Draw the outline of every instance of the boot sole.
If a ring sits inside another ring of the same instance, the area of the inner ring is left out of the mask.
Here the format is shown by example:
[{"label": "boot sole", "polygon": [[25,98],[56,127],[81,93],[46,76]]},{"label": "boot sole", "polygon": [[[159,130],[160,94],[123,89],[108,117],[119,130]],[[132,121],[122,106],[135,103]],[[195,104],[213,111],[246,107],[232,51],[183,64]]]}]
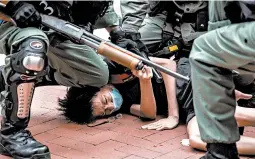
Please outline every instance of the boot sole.
[{"label": "boot sole", "polygon": [[7,156],[12,157],[15,159],[51,159],[50,152],[41,154],[36,154],[31,157],[27,158],[22,157],[14,155],[12,155],[9,151],[8,153],[8,149],[7,151],[1,143],[0,146],[0,154]]}]

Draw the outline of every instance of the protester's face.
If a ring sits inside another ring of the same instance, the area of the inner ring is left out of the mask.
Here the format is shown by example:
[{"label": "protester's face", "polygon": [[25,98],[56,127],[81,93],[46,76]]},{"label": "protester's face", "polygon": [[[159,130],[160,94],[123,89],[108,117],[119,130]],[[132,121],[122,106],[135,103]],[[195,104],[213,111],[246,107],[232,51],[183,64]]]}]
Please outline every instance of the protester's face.
[{"label": "protester's face", "polygon": [[121,102],[119,101],[123,99],[122,98],[118,91],[111,85],[107,85],[100,89],[100,90],[92,99],[91,103],[92,103],[93,110],[93,114],[95,117],[99,116],[103,116],[112,114],[115,111],[117,111],[122,103],[122,100]]}]

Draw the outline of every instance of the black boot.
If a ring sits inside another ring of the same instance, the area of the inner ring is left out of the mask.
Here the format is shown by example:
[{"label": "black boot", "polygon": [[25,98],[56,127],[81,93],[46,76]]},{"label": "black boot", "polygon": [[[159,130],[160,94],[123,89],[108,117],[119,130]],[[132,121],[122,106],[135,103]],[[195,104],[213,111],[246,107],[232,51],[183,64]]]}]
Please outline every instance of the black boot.
[{"label": "black boot", "polygon": [[3,119],[1,131],[0,142],[0,153],[3,155],[10,156],[14,158],[15,159],[50,159],[50,153],[48,147],[36,141],[28,130],[21,129],[21,130],[15,128],[9,123]]},{"label": "black boot", "polygon": [[[25,90],[26,86],[18,87],[21,85],[12,84],[10,87],[11,92],[5,91],[1,92],[1,97],[2,117],[1,127],[0,134],[0,152],[1,154],[13,157],[15,159],[50,159],[50,153],[48,147],[36,141],[28,130],[24,130],[27,128],[30,117],[30,109],[23,109],[24,103],[27,102],[22,100],[28,99],[28,102],[31,102],[33,94],[33,87],[30,91],[30,97],[24,98],[25,91],[23,93],[23,89]],[[27,117],[21,112],[26,111]],[[19,92],[19,101],[17,97]],[[18,104],[23,105],[18,107]]]},{"label": "black boot", "polygon": [[227,144],[217,143],[213,143],[209,144],[208,142],[207,147],[208,152],[204,156],[199,159],[239,159],[238,154],[237,147],[236,149],[236,144]]}]

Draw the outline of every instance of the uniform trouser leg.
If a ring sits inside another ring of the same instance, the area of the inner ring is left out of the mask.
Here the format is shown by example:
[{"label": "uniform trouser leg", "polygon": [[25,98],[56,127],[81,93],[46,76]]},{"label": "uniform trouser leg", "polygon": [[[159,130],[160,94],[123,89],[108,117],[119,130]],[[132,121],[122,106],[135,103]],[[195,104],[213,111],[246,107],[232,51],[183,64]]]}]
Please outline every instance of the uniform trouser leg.
[{"label": "uniform trouser leg", "polygon": [[51,46],[47,56],[49,60],[49,64],[52,68],[56,70],[54,77],[57,82],[62,85],[66,86],[79,87],[83,87],[87,85],[96,87],[100,87],[107,84],[109,76],[108,65],[104,62],[102,57],[96,53],[96,51],[90,47],[83,45],[75,44],[68,40],[57,44],[55,47]]},{"label": "uniform trouser leg", "polygon": [[13,26],[9,23],[0,26],[0,50],[7,55],[5,61],[6,64],[1,72],[3,76],[2,81],[5,85],[1,92],[1,102],[3,118],[1,122],[0,139],[0,153],[8,155],[18,159],[20,158],[24,159],[31,158],[50,158],[50,155],[48,147],[36,141],[28,130],[24,130],[27,128],[30,118],[30,108],[34,90],[34,86],[38,78],[39,78],[45,74],[45,67],[47,63],[46,52],[48,45],[48,40],[46,35],[41,31],[35,28],[29,28],[21,29]]},{"label": "uniform trouser leg", "polygon": [[209,32],[195,40],[190,57],[191,69],[192,67],[191,75],[193,91],[195,112],[197,117],[202,140],[208,143],[222,143],[229,144],[234,143],[239,140],[240,137],[238,131],[237,124],[234,117],[236,102],[235,103],[233,78],[231,74],[231,70],[236,70],[242,74],[254,74],[255,70],[255,51],[254,47],[255,43],[255,36],[254,31],[255,23],[251,22],[228,26]]},{"label": "uniform trouser leg", "polygon": [[160,45],[162,41],[162,31],[166,24],[165,22],[166,20],[166,15],[162,14],[158,14],[158,15],[154,17],[150,17],[148,16],[145,18],[143,23],[139,31],[141,35],[141,41],[146,45],[150,52],[156,52]]},{"label": "uniform trouser leg", "polygon": [[[1,139],[0,147],[2,152],[15,157],[30,158],[33,156],[43,158],[42,154],[47,153],[45,158],[49,156],[48,148],[33,139],[29,131],[25,131],[30,119],[30,108],[34,89],[34,85],[37,81],[37,78],[45,74],[45,69],[48,63],[57,71],[54,74],[55,79],[59,84],[67,86],[83,87],[87,85],[99,87],[106,84],[108,80],[108,71],[107,66],[96,52],[87,46],[75,44],[69,41],[60,42],[56,47],[50,47],[50,51],[47,53],[48,58],[46,58],[46,53],[49,47],[49,42],[47,36],[42,31],[35,28],[28,28],[22,29],[12,26],[9,22],[0,27],[0,50],[7,55],[6,60],[6,64],[2,72],[5,82],[8,86],[5,91],[1,92],[4,105],[4,118],[1,129]],[[38,41],[44,44],[45,50],[38,53],[30,48],[32,43],[35,42],[35,47],[38,47]],[[27,145],[20,149],[21,146],[16,141],[23,137],[27,137],[26,141]],[[30,63],[28,62],[33,61],[32,65],[36,63],[45,66],[41,68],[28,66],[27,69],[22,66]],[[35,57],[29,58],[35,53],[36,53]],[[42,64],[40,58],[44,59]],[[15,149],[7,149],[10,147]],[[26,150],[30,148],[30,152]],[[14,133],[15,139],[13,136]]]}]

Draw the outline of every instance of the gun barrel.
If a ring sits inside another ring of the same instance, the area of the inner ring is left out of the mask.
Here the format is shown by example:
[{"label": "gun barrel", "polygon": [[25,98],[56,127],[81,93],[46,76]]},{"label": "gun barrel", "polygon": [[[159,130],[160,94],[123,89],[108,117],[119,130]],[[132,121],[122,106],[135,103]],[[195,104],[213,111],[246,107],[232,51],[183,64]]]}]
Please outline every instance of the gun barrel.
[{"label": "gun barrel", "polygon": [[100,43],[96,42],[95,42],[91,39],[87,37],[83,36],[82,37],[80,41],[82,41],[80,42],[87,45],[97,50],[99,47]]},{"label": "gun barrel", "polygon": [[99,37],[98,37],[95,35],[85,30],[84,30],[83,34],[85,35],[83,36],[86,36],[96,41],[101,42],[105,41],[105,40]]},{"label": "gun barrel", "polygon": [[[187,81],[191,80],[187,77],[172,71],[155,63],[154,63],[147,59],[143,57],[139,56],[134,53],[131,52],[116,45],[112,43],[106,41],[88,32],[84,30],[84,36],[88,37],[99,42],[104,42],[108,45],[116,49],[117,49],[122,52],[127,53],[127,54],[136,58],[140,60],[145,64],[158,70],[163,72],[176,78],[182,79]],[[160,80],[160,76],[158,76],[159,78]]]},{"label": "gun barrel", "polygon": [[[63,20],[61,20],[57,18],[45,15],[42,15],[42,24],[62,34],[67,36],[80,43],[86,44],[87,45],[98,50],[100,47],[101,43],[102,43],[106,44],[112,48],[115,48],[119,53],[121,52],[133,57],[141,61],[145,64],[158,70],[174,77],[177,78],[189,81],[189,78],[187,77],[172,71],[159,65],[154,63],[149,60],[137,55],[136,54],[122,48],[110,42],[104,40],[81,28],[73,24]],[[113,61],[118,62],[117,58],[111,57]],[[108,54],[105,54],[106,57],[108,57],[110,53],[108,50]],[[103,54],[102,51],[97,51],[101,54]],[[116,55],[115,53],[116,57],[118,57],[117,53]],[[136,61],[136,59],[134,63],[138,62]],[[129,66],[123,65],[127,67]]]},{"label": "gun barrel", "polygon": [[158,70],[172,76],[176,78],[182,79],[188,81],[190,80],[189,77],[185,76],[182,75],[168,69],[155,63],[154,63],[151,61],[135,54],[118,46],[114,44],[109,42],[104,42],[108,45],[111,46],[116,49],[129,55],[140,60],[145,64]]},{"label": "gun barrel", "polygon": [[[85,44],[89,46],[98,50],[100,49],[101,42],[102,43],[106,44],[109,46],[113,48],[114,48],[120,52],[125,53],[131,56],[130,58],[133,57],[133,59],[138,59],[133,61],[130,65],[132,65],[137,64],[137,60],[141,61],[145,64],[156,69],[174,77],[189,81],[190,79],[187,77],[172,71],[159,65],[154,63],[149,60],[135,54],[118,46],[104,40],[96,36],[77,26],[73,24],[63,20],[50,16],[45,15],[41,15],[42,17],[42,24],[47,27],[70,38],[71,39],[83,44]],[[5,4],[1,3],[0,4],[0,12],[4,12]],[[14,24],[16,24],[12,19],[11,19]]]}]

